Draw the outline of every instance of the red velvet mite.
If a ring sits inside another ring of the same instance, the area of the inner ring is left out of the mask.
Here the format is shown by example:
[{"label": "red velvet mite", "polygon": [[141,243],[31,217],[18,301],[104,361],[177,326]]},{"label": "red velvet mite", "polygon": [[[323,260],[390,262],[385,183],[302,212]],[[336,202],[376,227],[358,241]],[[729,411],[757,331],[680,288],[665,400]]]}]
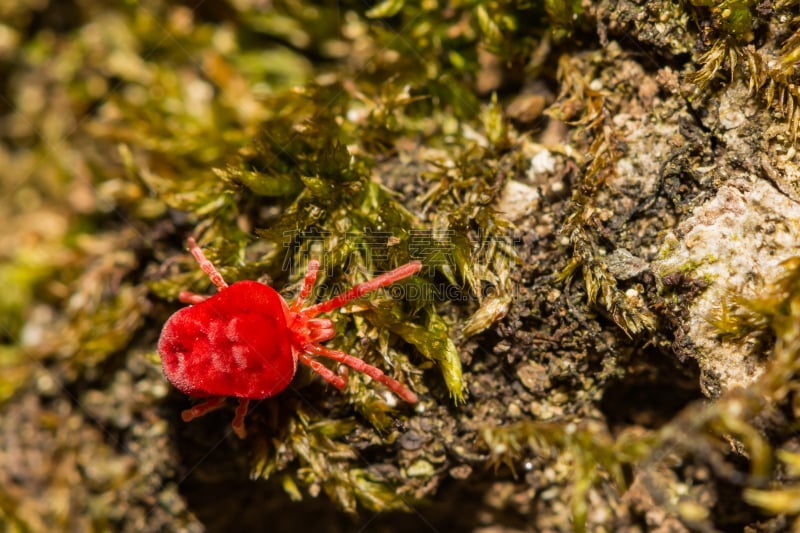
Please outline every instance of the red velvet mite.
[{"label": "red velvet mite", "polygon": [[314,356],[329,358],[364,373],[387,387],[408,403],[417,403],[417,396],[406,387],[360,359],[320,345],[335,335],[332,320],[317,316],[333,310],[365,294],[417,273],[421,268],[420,261],[413,261],[358,285],[330,300],[307,307],[303,306],[315,283],[319,267],[319,261],[310,260],[301,290],[291,306],[271,287],[255,281],[242,281],[228,285],[191,237],[188,242],[191,253],[219,291],[214,296],[204,296],[182,291],[179,300],[192,305],[175,312],[165,324],[158,343],[164,374],[174,386],[189,396],[208,399],[182,412],[182,419],[187,422],[223,406],[227,397],[237,397],[239,402],[232,425],[234,431],[241,439],[246,436],[244,423],[249,401],[270,398],[285,389],[292,382],[299,360],[341,391],[346,386],[346,378],[335,373],[317,360]]}]

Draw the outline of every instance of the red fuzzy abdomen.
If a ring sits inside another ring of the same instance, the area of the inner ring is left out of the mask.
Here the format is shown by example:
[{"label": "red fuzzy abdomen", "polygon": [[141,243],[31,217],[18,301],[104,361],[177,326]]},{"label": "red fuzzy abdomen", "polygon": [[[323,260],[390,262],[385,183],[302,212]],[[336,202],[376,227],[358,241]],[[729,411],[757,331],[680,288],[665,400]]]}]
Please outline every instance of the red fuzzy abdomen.
[{"label": "red fuzzy abdomen", "polygon": [[278,293],[266,285],[252,281],[242,281],[229,286],[203,302],[180,310],[173,314],[163,328],[158,346],[164,372],[168,380],[184,393],[194,397],[215,396],[231,396],[253,399],[269,398],[285,389],[294,377],[297,363],[292,354],[284,310],[285,304]]}]

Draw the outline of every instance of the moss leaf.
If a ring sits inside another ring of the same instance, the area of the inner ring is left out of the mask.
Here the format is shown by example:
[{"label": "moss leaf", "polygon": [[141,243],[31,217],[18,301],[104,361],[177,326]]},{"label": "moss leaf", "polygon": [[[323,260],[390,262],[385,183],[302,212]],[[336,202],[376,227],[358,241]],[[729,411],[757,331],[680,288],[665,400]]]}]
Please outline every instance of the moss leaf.
[{"label": "moss leaf", "polygon": [[395,15],[405,6],[405,0],[385,0],[370,9],[366,12],[367,17],[372,18],[387,18]]}]

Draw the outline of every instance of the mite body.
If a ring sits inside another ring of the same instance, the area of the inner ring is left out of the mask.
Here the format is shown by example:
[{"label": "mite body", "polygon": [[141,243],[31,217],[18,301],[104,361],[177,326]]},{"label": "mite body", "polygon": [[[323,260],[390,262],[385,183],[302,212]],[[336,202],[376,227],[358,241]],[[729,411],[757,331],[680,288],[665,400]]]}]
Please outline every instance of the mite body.
[{"label": "mite body", "polygon": [[227,397],[235,397],[240,401],[231,427],[241,439],[246,436],[244,421],[249,401],[269,398],[284,390],[294,378],[298,363],[305,364],[338,389],[345,388],[346,380],[318,361],[316,357],[329,358],[364,373],[386,386],[405,401],[415,403],[418,399],[413,392],[375,367],[353,356],[320,345],[336,335],[332,321],[317,316],[335,309],[365,294],[417,273],[421,268],[420,261],[413,261],[358,285],[330,300],[307,307],[303,306],[315,283],[319,266],[316,260],[310,261],[299,296],[290,305],[270,286],[254,281],[242,281],[228,285],[194,240],[189,238],[189,246],[192,254],[219,290],[215,295],[208,297],[187,292],[180,293],[180,301],[193,304],[174,313],[164,325],[158,345],[165,377],[177,388],[189,396],[208,399],[182,412],[182,419],[189,421],[223,406]]}]

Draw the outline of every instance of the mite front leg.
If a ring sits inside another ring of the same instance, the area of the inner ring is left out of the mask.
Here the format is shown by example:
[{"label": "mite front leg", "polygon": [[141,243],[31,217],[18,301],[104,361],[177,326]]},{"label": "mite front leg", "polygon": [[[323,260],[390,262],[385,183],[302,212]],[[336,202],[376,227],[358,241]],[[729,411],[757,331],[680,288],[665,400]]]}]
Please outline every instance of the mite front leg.
[{"label": "mite front leg", "polygon": [[320,314],[325,313],[342,306],[347,303],[367,293],[389,285],[397,281],[412,275],[420,271],[422,267],[421,261],[412,261],[389,272],[387,272],[353,287],[349,290],[327,301],[313,305],[301,311],[304,316],[308,318],[313,318]]},{"label": "mite front leg", "polygon": [[227,283],[211,261],[207,259],[201,249],[198,245],[194,238],[190,237],[188,240],[190,251],[198,263],[200,267],[208,276],[212,283],[220,289],[228,287]]},{"label": "mite front leg", "polygon": [[316,281],[319,268],[319,261],[311,259],[308,264],[302,287],[297,297],[290,307],[291,311],[296,312],[301,310],[305,301],[308,297]]}]

